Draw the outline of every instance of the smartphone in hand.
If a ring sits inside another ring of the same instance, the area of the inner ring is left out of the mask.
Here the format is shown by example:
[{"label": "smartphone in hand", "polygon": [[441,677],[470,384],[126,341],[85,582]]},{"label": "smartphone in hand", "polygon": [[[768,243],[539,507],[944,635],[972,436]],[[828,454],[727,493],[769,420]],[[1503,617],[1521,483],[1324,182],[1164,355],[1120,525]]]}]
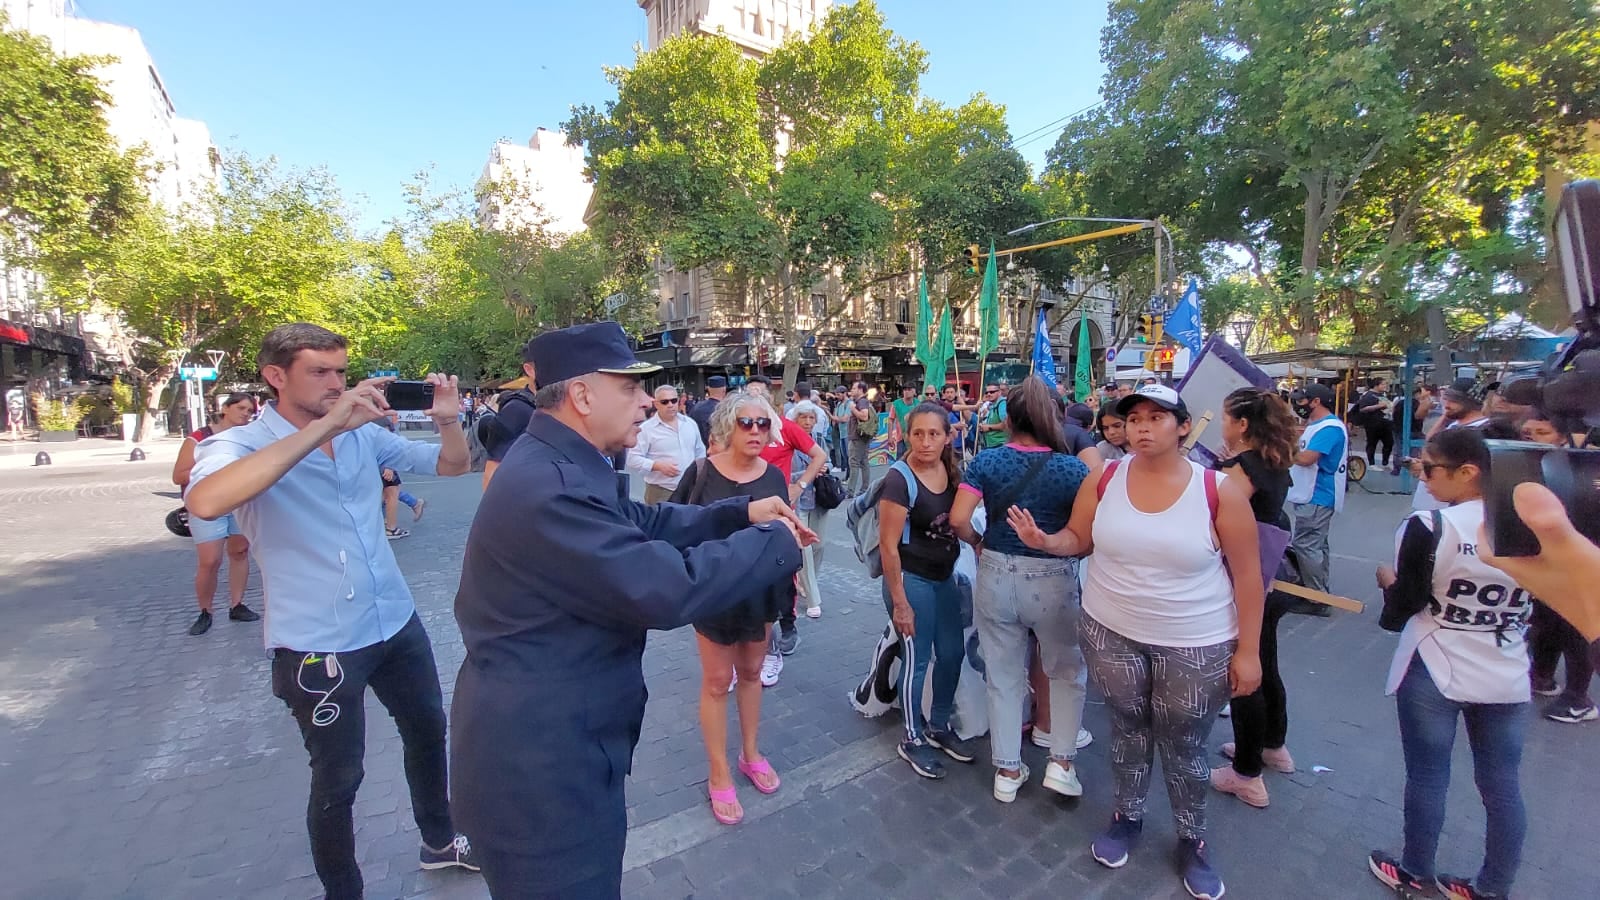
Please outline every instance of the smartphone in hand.
[{"label": "smartphone in hand", "polygon": [[385,399],[391,409],[398,411],[414,411],[432,408],[434,401],[434,384],[424,381],[392,381],[385,387]]},{"label": "smartphone in hand", "polygon": [[1516,485],[1529,481],[1545,485],[1560,499],[1574,525],[1591,541],[1600,542],[1600,450],[1562,448],[1536,442],[1491,440],[1486,442],[1490,451],[1490,470],[1486,473],[1483,486],[1486,524],[1493,552],[1498,556],[1515,557],[1537,555],[1541,549],[1538,539],[1517,515],[1513,503],[1513,493]]}]

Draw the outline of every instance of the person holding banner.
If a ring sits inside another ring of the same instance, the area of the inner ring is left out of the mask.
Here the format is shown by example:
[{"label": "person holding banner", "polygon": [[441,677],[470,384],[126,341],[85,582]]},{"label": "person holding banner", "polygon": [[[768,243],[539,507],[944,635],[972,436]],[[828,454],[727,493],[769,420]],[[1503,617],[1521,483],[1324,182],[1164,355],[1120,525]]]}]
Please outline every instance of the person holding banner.
[{"label": "person holding banner", "polygon": [[[1287,596],[1274,591],[1267,596],[1263,614],[1260,642],[1262,684],[1254,693],[1232,700],[1232,722],[1236,741],[1222,744],[1222,754],[1232,760],[1232,765],[1211,769],[1211,784],[1217,790],[1235,796],[1252,807],[1265,808],[1270,800],[1262,776],[1265,766],[1286,774],[1295,772],[1294,762],[1285,745],[1288,725],[1286,690],[1278,667],[1276,626],[1293,605]],[[1290,485],[1289,469],[1295,452],[1294,420],[1287,404],[1272,391],[1245,387],[1228,394],[1223,403],[1222,422],[1225,458],[1217,467],[1242,473],[1240,480],[1257,523],[1288,530],[1291,523],[1283,508]]]}]

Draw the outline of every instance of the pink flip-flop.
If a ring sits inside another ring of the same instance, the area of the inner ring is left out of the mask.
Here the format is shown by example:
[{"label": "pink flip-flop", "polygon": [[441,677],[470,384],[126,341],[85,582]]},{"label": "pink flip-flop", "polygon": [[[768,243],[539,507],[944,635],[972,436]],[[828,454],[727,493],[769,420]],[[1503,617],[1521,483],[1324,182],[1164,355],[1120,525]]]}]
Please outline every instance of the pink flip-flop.
[{"label": "pink flip-flop", "polygon": [[[753,764],[748,762],[741,756],[738,762],[738,770],[748,778],[758,791],[764,794],[771,794],[776,792],[781,785],[781,781],[769,762],[764,758]],[[765,786],[762,781],[757,779],[757,774],[770,777],[771,787]]]},{"label": "pink flip-flop", "polygon": [[735,825],[741,823],[743,816],[743,811],[740,805],[738,814],[733,816],[727,816],[717,811],[715,803],[739,805],[736,788],[731,786],[724,789],[712,789],[708,787],[708,793],[714,818],[720,823],[726,825]]}]

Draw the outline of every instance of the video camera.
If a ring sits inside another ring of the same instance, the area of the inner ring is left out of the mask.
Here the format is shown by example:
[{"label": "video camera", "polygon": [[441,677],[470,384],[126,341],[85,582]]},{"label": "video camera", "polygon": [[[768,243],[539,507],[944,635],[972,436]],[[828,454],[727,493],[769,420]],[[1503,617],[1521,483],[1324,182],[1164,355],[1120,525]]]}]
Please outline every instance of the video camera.
[{"label": "video camera", "polygon": [[1545,485],[1560,498],[1573,524],[1590,540],[1600,544],[1600,420],[1600,179],[1572,182],[1564,189],[1552,229],[1563,285],[1577,335],[1571,345],[1549,362],[1540,376],[1541,408],[1569,444],[1562,447],[1523,441],[1488,441],[1491,462],[1485,483],[1486,517],[1495,554],[1503,556],[1532,556],[1540,551],[1539,541],[1517,516],[1511,502],[1515,485],[1531,480]]}]

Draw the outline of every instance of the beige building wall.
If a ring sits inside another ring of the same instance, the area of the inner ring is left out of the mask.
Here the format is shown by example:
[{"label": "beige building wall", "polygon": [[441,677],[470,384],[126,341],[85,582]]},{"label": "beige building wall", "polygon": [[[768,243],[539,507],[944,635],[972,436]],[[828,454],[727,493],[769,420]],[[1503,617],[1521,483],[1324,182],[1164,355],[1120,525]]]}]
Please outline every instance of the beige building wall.
[{"label": "beige building wall", "polygon": [[654,49],[670,37],[682,32],[695,32],[712,35],[723,34],[754,56],[766,55],[790,35],[810,29],[824,16],[831,5],[831,0],[636,0],[647,17],[647,49]]},{"label": "beige building wall", "polygon": [[[505,140],[497,141],[493,146],[477,183],[479,192],[478,219],[483,226],[492,228],[531,227],[545,220],[545,228],[568,236],[585,229],[583,218],[593,192],[593,186],[585,177],[584,153],[581,146],[568,146],[564,133],[538,128],[525,146]],[[490,184],[511,186],[508,195],[499,200],[483,194]]]}]

